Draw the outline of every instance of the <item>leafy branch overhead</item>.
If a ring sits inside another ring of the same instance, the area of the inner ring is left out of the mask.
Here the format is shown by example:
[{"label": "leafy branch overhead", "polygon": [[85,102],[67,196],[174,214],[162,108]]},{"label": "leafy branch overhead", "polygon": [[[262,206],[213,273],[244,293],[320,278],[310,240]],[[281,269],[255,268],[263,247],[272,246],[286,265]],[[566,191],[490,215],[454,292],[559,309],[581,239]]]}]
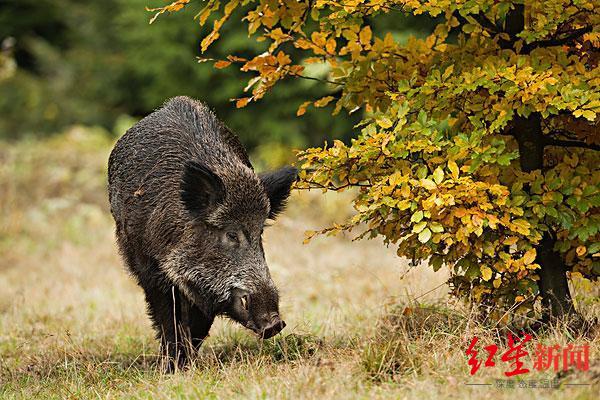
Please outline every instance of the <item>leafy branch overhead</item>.
[{"label": "leafy branch overhead", "polygon": [[[540,244],[548,238],[572,276],[596,281],[600,273],[600,158],[598,154],[600,143],[600,67],[600,2],[596,0],[509,1],[319,0],[308,1],[274,0],[223,2],[211,0],[196,17],[202,26],[212,22],[212,30],[200,43],[203,53],[220,37],[220,30],[237,8],[243,11],[249,34],[270,44],[267,52],[248,59],[233,55],[214,64],[220,69],[235,63],[253,75],[246,89],[249,95],[237,100],[238,108],[263,97],[280,79],[291,78],[319,79],[332,90],[331,96],[302,103],[297,116],[304,114],[310,105],[321,107],[334,103],[334,113],[363,111],[360,133],[350,145],[335,141],[332,146],[308,149],[299,154],[302,165],[300,188],[343,189],[354,186],[359,188],[353,203],[357,213],[350,220],[322,232],[329,233],[366,226],[362,236],[383,236],[387,243],[396,245],[398,255],[417,261],[428,260],[435,270],[445,265],[451,269],[455,294],[469,294],[474,300],[530,309],[539,296]],[[376,32],[369,21],[389,13],[426,14],[440,21],[431,35],[423,39],[398,40],[391,32]],[[327,78],[309,76],[306,67],[312,62],[326,66]],[[178,11],[191,0],[181,0],[153,11],[160,13]],[[540,155],[541,164],[527,162],[530,151]]]}]

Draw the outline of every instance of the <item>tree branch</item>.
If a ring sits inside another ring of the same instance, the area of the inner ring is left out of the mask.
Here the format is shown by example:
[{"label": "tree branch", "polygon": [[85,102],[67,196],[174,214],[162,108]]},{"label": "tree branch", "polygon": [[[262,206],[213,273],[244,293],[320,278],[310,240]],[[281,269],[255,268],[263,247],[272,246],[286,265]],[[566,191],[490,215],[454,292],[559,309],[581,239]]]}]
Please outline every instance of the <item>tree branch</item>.
[{"label": "tree branch", "polygon": [[569,140],[549,139],[545,141],[545,145],[563,147],[575,147],[589,149],[593,150],[600,151],[600,145],[591,144],[581,141]]},{"label": "tree branch", "polygon": [[572,132],[568,131],[564,129],[555,129],[549,132],[549,135],[553,136],[552,137],[552,138],[547,140],[555,139],[558,136],[562,136],[567,139],[573,140],[577,140],[578,138],[576,134]]},{"label": "tree branch", "polygon": [[325,189],[335,191],[339,191],[351,187],[365,187],[369,188],[373,186],[371,184],[353,183],[348,182],[343,184],[339,186],[336,186],[332,184],[328,185],[324,185],[313,181],[307,181],[307,183],[312,186],[301,188],[295,188],[295,190],[302,190],[321,189]]},{"label": "tree branch", "polygon": [[343,83],[332,81],[331,80],[318,78],[294,73],[289,73],[289,76],[302,79],[317,81],[317,82],[330,84],[340,86],[345,86],[345,84]]},{"label": "tree branch", "polygon": [[544,47],[559,46],[568,43],[573,40],[583,35],[592,31],[592,26],[585,26],[587,27],[580,28],[570,32],[567,36],[560,38],[555,38],[533,42],[524,46],[523,47],[522,53],[526,54],[530,52],[535,48]]}]

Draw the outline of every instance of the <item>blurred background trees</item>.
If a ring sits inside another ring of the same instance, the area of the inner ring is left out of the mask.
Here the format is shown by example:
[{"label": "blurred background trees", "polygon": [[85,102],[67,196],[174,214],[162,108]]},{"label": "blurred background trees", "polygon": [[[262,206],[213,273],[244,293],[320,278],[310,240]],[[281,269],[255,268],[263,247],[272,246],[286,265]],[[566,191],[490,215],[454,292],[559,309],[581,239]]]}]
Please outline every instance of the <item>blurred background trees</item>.
[{"label": "blurred background trees", "polygon": [[[354,121],[343,117],[333,121],[325,111],[305,119],[293,118],[300,102],[299,92],[323,93],[325,89],[306,81],[292,81],[280,88],[268,102],[236,112],[229,100],[240,92],[245,84],[240,72],[215,70],[210,64],[198,64],[200,27],[191,22],[193,10],[173,17],[160,24],[149,25],[150,14],[145,10],[146,0],[108,0],[104,2],[64,0],[0,1],[0,39],[12,56],[17,67],[13,74],[0,82],[0,138],[17,138],[27,135],[45,135],[59,131],[72,124],[99,125],[118,134],[131,121],[128,117],[141,118],[171,96],[186,95],[204,100],[235,130],[240,132],[246,145],[253,149],[260,144],[276,143],[289,147],[300,147],[349,132]],[[224,53],[260,52],[264,46],[248,39],[245,30],[234,26],[237,31],[231,32],[222,44]]]},{"label": "blurred background trees", "polygon": [[[109,0],[98,2],[87,0],[0,0],[0,41],[2,45],[0,79],[0,139],[17,139],[26,136],[44,136],[58,132],[74,124],[100,126],[118,136],[135,121],[162,104],[165,99],[177,95],[187,95],[206,101],[228,125],[240,135],[243,142],[266,167],[283,162],[292,155],[289,149],[321,144],[333,138],[349,139],[353,125],[360,120],[360,115],[340,115],[332,119],[330,109],[319,109],[296,119],[296,110],[305,98],[319,98],[335,90],[310,80],[289,80],[278,86],[268,98],[237,111],[229,99],[238,97],[246,84],[246,78],[233,68],[221,70],[214,69],[211,63],[198,63],[200,40],[208,31],[192,21],[202,3],[150,25],[149,20],[152,15],[144,8],[164,3],[144,0]],[[241,56],[256,55],[266,50],[268,44],[249,39],[244,25],[224,26],[224,39],[211,49],[211,56],[216,57],[234,54]],[[393,25],[398,37],[428,32],[432,23],[422,20],[390,20],[379,23]]]}]

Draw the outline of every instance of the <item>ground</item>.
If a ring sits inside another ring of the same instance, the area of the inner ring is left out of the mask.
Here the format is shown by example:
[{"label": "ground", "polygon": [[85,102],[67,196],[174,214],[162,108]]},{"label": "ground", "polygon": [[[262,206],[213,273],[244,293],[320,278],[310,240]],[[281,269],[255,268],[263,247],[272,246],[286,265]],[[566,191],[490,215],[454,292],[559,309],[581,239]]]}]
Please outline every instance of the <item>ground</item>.
[{"label": "ground", "polygon": [[[533,342],[564,346],[570,343],[591,344],[590,371],[532,372],[510,379],[502,374],[512,368],[498,359],[494,368],[482,368],[471,377],[465,352],[472,337],[478,335],[481,344],[503,343],[505,333],[461,303],[447,297],[446,273],[435,273],[425,265],[412,267],[378,240],[352,242],[350,237],[321,237],[303,245],[304,231],[324,227],[351,212],[348,195],[295,192],[286,211],[265,233],[265,250],[272,275],[281,292],[281,312],[288,325],[280,336],[263,343],[240,326],[224,320],[217,321],[192,368],[169,375],[162,374],[157,365],[158,346],[145,313],[142,291],[125,272],[115,246],[114,234],[106,197],[106,163],[112,141],[101,132],[79,128],[48,140],[33,140],[0,144],[0,362],[0,399],[92,398],[126,399],[220,398],[319,399],[372,398],[512,398],[516,396],[555,399],[596,399],[600,374],[597,358],[600,340],[597,330],[573,335],[560,326],[534,335]],[[577,305],[588,320],[600,315],[596,288],[579,287]],[[520,388],[549,381],[559,388]],[[532,359],[525,358],[525,366],[532,370]],[[515,388],[499,388],[511,381]]]}]

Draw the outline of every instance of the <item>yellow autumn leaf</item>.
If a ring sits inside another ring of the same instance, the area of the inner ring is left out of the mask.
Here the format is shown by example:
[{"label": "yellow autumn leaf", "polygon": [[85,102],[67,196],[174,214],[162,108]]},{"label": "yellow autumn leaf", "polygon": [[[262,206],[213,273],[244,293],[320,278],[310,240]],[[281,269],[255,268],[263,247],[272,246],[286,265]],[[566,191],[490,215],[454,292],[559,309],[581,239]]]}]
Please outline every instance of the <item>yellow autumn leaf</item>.
[{"label": "yellow autumn leaf", "polygon": [[390,128],[393,124],[392,120],[389,117],[385,116],[381,116],[376,119],[376,122],[381,128],[386,129]]},{"label": "yellow autumn leaf", "polygon": [[242,108],[246,106],[251,100],[253,98],[249,97],[245,97],[247,98],[241,98],[236,100],[236,108]]},{"label": "yellow autumn leaf", "polygon": [[437,186],[433,180],[425,178],[420,180],[421,185],[428,190],[434,190],[438,187]]},{"label": "yellow autumn leaf", "polygon": [[372,32],[370,26],[366,25],[361,31],[359,35],[359,40],[362,45],[366,45],[370,43],[372,35]]},{"label": "yellow autumn leaf", "polygon": [[314,106],[317,107],[324,107],[331,102],[335,98],[332,96],[326,96],[314,102]]},{"label": "yellow autumn leaf", "polygon": [[536,250],[537,249],[533,248],[527,251],[526,251],[522,259],[524,265],[528,265],[534,262],[536,257]]},{"label": "yellow autumn leaf", "polygon": [[326,39],[327,35],[321,32],[313,32],[311,35],[311,39],[314,44],[322,48],[326,46]]},{"label": "yellow autumn leaf", "polygon": [[583,277],[583,275],[579,272],[570,272],[569,275],[571,279],[582,279]]},{"label": "yellow autumn leaf", "polygon": [[461,218],[467,215],[467,210],[461,206],[454,211],[454,216],[458,217],[456,218]]},{"label": "yellow autumn leaf", "polygon": [[530,224],[527,220],[523,219],[517,219],[512,221],[512,224],[515,229],[514,230],[519,233],[523,235],[528,235],[530,232]]},{"label": "yellow autumn leaf", "polygon": [[444,178],[444,173],[441,167],[438,166],[435,170],[433,174],[433,178],[436,184],[440,185]]},{"label": "yellow autumn leaf", "polygon": [[454,64],[451,64],[451,65],[447,67],[442,75],[442,79],[445,80],[451,75],[454,70]]},{"label": "yellow autumn leaf", "polygon": [[493,273],[492,269],[486,266],[481,266],[480,268],[481,276],[484,281],[489,281],[491,278]]},{"label": "yellow autumn leaf", "polygon": [[211,33],[204,38],[201,42],[201,52],[204,53],[213,42],[217,40],[220,36],[220,34],[216,31],[212,31]]},{"label": "yellow autumn leaf", "polygon": [[448,169],[450,170],[452,178],[456,181],[459,177],[459,170],[458,166],[455,161],[451,160],[449,160],[447,166],[448,164]]},{"label": "yellow autumn leaf", "polygon": [[327,51],[329,54],[333,54],[335,53],[336,43],[335,39],[331,38],[328,41],[327,39],[326,47],[325,45]]},{"label": "yellow autumn leaf", "polygon": [[307,107],[313,102],[309,101],[305,101],[307,102],[303,102],[299,107],[296,114],[297,116],[301,116],[305,114],[306,112]]},{"label": "yellow autumn leaf", "polygon": [[230,64],[231,66],[231,61],[224,60],[220,60],[214,63],[214,67],[218,69],[222,69],[228,67]]},{"label": "yellow autumn leaf", "polygon": [[586,119],[593,122],[595,120],[596,114],[591,110],[585,110],[581,112],[581,116],[582,116]]},{"label": "yellow autumn leaf", "polygon": [[411,193],[410,191],[410,187],[406,184],[404,184],[401,189],[401,193],[402,197],[406,198],[410,198]]}]

